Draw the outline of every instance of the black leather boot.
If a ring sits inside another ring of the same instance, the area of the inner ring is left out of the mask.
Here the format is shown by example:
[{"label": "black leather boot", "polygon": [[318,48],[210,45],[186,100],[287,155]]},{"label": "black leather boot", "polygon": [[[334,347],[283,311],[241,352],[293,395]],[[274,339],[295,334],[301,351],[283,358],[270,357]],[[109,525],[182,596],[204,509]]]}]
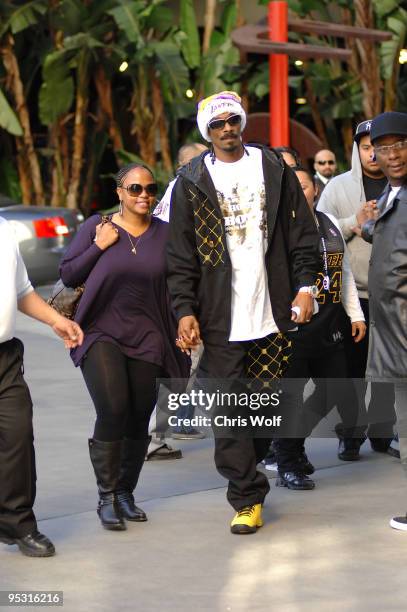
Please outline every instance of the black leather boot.
[{"label": "black leather boot", "polygon": [[335,431],[339,439],[338,452],[338,458],[343,461],[356,461],[360,459],[360,453],[359,455],[360,448],[367,438],[362,428],[358,427],[347,429],[340,423],[335,426]]},{"label": "black leather boot", "polygon": [[117,489],[119,476],[122,447],[122,441],[105,442],[93,439],[89,439],[89,449],[90,457],[96,477],[99,494],[99,500],[97,512],[104,528],[111,530],[126,530],[126,525],[120,513],[117,498]]},{"label": "black leather boot", "polygon": [[135,505],[133,492],[137,484],[151,438],[151,436],[144,440],[123,439],[122,454],[117,496],[118,504],[122,516],[128,520],[139,522],[147,521],[147,517],[144,511]]},{"label": "black leather boot", "polygon": [[32,532],[20,538],[16,537],[0,536],[0,541],[8,545],[16,544],[24,555],[31,557],[49,557],[55,555],[55,548],[51,541],[46,536],[42,534],[35,528]]},{"label": "black leather boot", "polygon": [[275,486],[282,487],[286,487],[292,490],[311,490],[315,488],[315,482],[302,472],[298,471],[288,471],[283,473],[279,472],[279,477],[276,479]]}]

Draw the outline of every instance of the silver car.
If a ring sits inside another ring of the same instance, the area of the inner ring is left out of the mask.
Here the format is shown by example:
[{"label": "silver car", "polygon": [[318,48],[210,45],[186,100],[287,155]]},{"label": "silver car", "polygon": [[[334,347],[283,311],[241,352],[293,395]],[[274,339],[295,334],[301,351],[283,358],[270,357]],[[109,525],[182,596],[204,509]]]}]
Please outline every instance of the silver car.
[{"label": "silver car", "polygon": [[35,284],[54,282],[59,276],[58,271],[60,259],[77,231],[84,218],[80,211],[63,208],[58,208],[35,206],[14,205],[0,208],[0,216],[7,220],[13,228],[31,281]]}]

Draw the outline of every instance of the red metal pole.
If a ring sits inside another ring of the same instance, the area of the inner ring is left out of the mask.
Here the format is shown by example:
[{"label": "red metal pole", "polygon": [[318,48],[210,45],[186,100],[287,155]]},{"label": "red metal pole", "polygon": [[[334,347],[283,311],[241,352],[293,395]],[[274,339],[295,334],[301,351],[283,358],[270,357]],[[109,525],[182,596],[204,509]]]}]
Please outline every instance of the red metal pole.
[{"label": "red metal pole", "polygon": [[[288,55],[282,55],[270,54],[269,59],[270,89],[269,93],[270,101],[270,146],[289,146],[289,99],[288,76],[289,69],[288,64]],[[286,1],[278,0],[270,2],[268,6],[268,15],[269,39],[275,42],[287,42],[288,38],[288,7]]]}]

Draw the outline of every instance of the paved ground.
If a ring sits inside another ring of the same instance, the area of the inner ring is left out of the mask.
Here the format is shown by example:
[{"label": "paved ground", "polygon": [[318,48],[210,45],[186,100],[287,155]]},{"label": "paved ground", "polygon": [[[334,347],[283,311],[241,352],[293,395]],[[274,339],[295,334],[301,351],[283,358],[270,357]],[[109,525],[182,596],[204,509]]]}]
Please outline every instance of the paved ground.
[{"label": "paved ground", "polygon": [[33,560],[22,556],[15,547],[0,546],[0,590],[64,590],[65,611],[131,611],[154,612],[203,610],[245,612],[250,610],[288,612],[406,611],[407,594],[405,570],[407,556],[407,535],[390,529],[387,522],[392,515],[406,511],[406,488],[397,460],[375,454],[365,445],[360,463],[348,464],[337,461],[335,440],[312,439],[308,453],[318,469],[315,476],[317,488],[310,492],[295,492],[273,487],[264,509],[265,526],[254,536],[238,537],[230,534],[228,526],[232,513],[225,500],[224,482],[212,466],[212,440],[176,443],[184,451],[184,460],[146,463],[136,497],[149,516],[147,524],[130,524],[126,532],[112,533],[101,529],[95,512],[96,500],[95,482],[87,456],[87,439],[92,428],[93,413],[80,373],[73,368],[63,348],[48,329],[21,316],[18,321],[19,335],[26,343],[26,377],[30,384],[35,405],[35,422],[38,472],[39,476],[36,510],[41,530],[52,538],[59,552],[54,558]]}]

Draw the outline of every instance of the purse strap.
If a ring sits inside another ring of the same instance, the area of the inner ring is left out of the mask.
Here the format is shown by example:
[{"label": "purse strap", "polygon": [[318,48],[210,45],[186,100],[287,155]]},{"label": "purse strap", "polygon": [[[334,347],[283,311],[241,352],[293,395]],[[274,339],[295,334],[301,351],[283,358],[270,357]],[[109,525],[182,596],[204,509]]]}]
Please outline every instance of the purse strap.
[{"label": "purse strap", "polygon": [[112,221],[113,214],[109,214],[111,215],[102,215],[101,217],[101,221],[102,225]]}]

